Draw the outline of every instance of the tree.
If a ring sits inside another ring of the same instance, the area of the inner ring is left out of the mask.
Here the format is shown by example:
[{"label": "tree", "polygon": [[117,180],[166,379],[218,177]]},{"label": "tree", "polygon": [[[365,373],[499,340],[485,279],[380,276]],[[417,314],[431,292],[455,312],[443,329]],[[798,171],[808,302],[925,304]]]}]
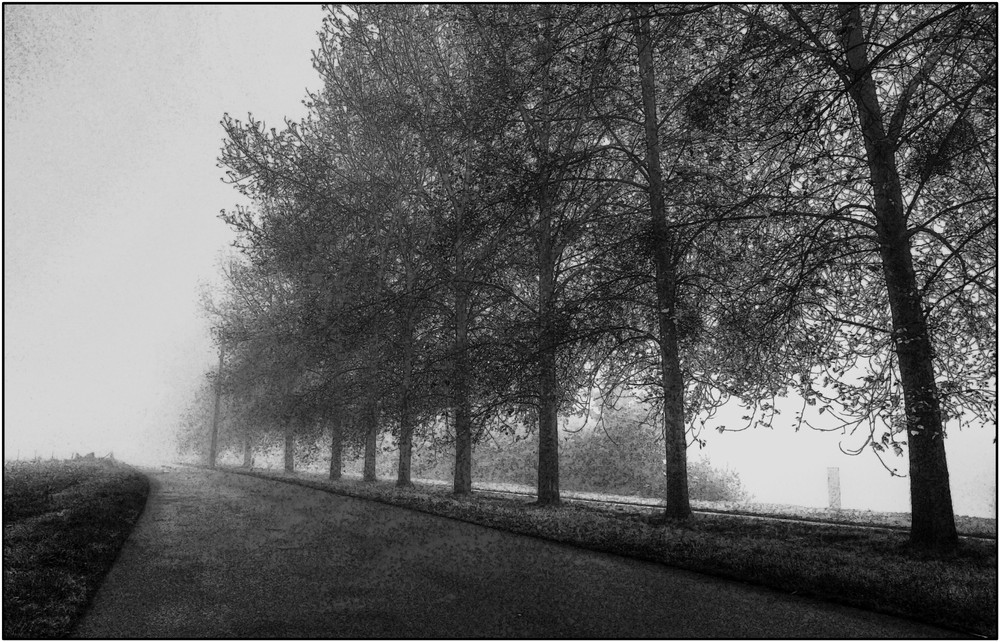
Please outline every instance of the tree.
[{"label": "tree", "polygon": [[[994,158],[995,106],[995,10],[960,6],[869,7],[843,5],[743,11],[771,44],[766,69],[754,67],[762,83],[778,83],[777,74],[794,67],[793,76],[779,79],[797,93],[793,102],[779,102],[775,124],[786,129],[792,115],[810,126],[792,129],[784,147],[798,169],[778,216],[814,219],[816,230],[843,250],[808,260],[808,271],[827,282],[824,295],[798,304],[821,310],[824,342],[811,350],[810,363],[837,363],[827,378],[832,394],[818,393],[808,372],[800,385],[806,400],[833,403],[888,427],[885,439],[869,441],[877,451],[889,445],[908,452],[912,510],[911,542],[920,547],[948,550],[957,544],[944,448],[946,404],[955,413],[969,410],[995,416],[982,396],[983,383],[995,377],[995,366],[975,367],[956,355],[970,338],[980,353],[990,354],[989,341],[981,340],[991,324],[975,313],[962,325],[970,334],[950,333],[945,320],[965,316],[954,311],[996,306],[996,265],[985,248],[995,243],[995,183],[983,158]],[[860,375],[857,354],[871,354],[872,369]],[[937,369],[943,365],[949,371],[945,391]]]},{"label": "tree", "polygon": [[209,455],[208,463],[210,468],[215,468],[218,448],[218,438],[222,398],[222,381],[224,361],[224,350],[220,344],[219,351],[219,363],[214,388],[215,397],[211,433]]},{"label": "tree", "polygon": [[511,304],[506,325],[495,340],[524,346],[522,353],[504,355],[517,390],[502,403],[508,407],[528,403],[534,407],[538,433],[537,495],[539,504],[559,503],[558,416],[573,403],[582,383],[584,333],[579,332],[586,309],[594,246],[588,243],[585,231],[605,205],[610,189],[600,181],[600,126],[592,114],[591,105],[606,88],[602,73],[606,65],[600,51],[611,35],[605,30],[590,34],[597,11],[582,6],[542,6],[525,9],[521,7],[470,8],[468,18],[475,27],[477,51],[487,59],[478,65],[480,83],[490,85],[494,116],[506,122],[501,163],[510,189],[498,206],[514,213],[517,230],[512,239],[502,285]]},{"label": "tree", "polygon": [[656,90],[649,22],[649,17],[640,9],[632,8],[632,20],[638,60],[645,134],[645,168],[648,185],[649,210],[653,236],[658,314],[658,336],[661,374],[663,382],[665,442],[667,478],[665,513],[670,517],[683,518],[690,515],[687,481],[685,423],[683,417],[683,384],[681,373],[676,321],[677,253],[674,236],[668,225],[664,202],[656,98]]},{"label": "tree", "polygon": [[416,212],[424,215],[418,224],[423,230],[433,230],[436,242],[424,247],[424,255],[431,261],[425,274],[424,292],[434,291],[438,310],[448,310],[451,340],[449,370],[444,377],[455,419],[456,459],[454,489],[459,494],[471,493],[471,471],[475,390],[474,356],[478,298],[485,289],[503,226],[493,227],[486,215],[490,183],[483,172],[484,154],[494,133],[487,118],[475,108],[467,43],[452,8],[433,7],[360,6],[353,17],[328,15],[324,49],[331,52],[325,70],[345,77],[341,84],[353,82],[353,97],[364,101],[346,109],[390,126],[427,168],[412,196],[424,203]]},{"label": "tree", "polygon": [[398,484],[409,485],[414,435],[421,425],[454,420],[454,492],[471,493],[473,443],[490,430],[521,419],[538,424],[538,502],[559,501],[558,416],[578,403],[587,381],[614,395],[638,389],[655,401],[665,441],[667,517],[688,516],[687,448],[701,438],[705,411],[737,397],[774,418],[775,398],[795,391],[803,400],[800,425],[822,412],[853,429],[868,424],[871,449],[909,451],[916,544],[948,549],[955,541],[942,439],[947,419],[975,414],[995,420],[995,256],[995,12],[982,8],[818,6],[466,7],[363,5],[351,11],[329,10],[314,63],[325,86],[308,100],[309,117],[278,130],[227,118],[222,164],[254,206],[226,214],[252,267],[265,276],[248,289],[270,297],[266,306],[237,306],[229,331],[249,337],[228,359],[231,381],[243,380],[271,421],[307,432],[323,421],[331,430],[331,477],[339,475],[342,438],[363,444],[372,463],[379,430],[395,431],[399,445]]},{"label": "tree", "polygon": [[321,46],[314,57],[314,65],[325,81],[322,93],[311,97],[311,107],[316,111],[314,134],[328,150],[334,140],[340,164],[347,169],[353,190],[363,192],[366,232],[380,258],[377,283],[378,307],[383,311],[384,330],[396,339],[385,343],[384,378],[393,383],[384,388],[385,398],[394,399],[395,411],[384,413],[393,420],[398,434],[399,454],[396,485],[410,486],[413,430],[426,405],[427,390],[421,388],[421,370],[426,367],[427,356],[417,330],[431,318],[430,302],[437,287],[426,256],[434,236],[433,216],[426,187],[433,177],[419,139],[406,126],[387,98],[394,91],[387,79],[371,72],[378,65],[368,63],[366,56],[372,54],[350,37],[351,24],[333,10],[327,19],[328,28],[321,34]]}]

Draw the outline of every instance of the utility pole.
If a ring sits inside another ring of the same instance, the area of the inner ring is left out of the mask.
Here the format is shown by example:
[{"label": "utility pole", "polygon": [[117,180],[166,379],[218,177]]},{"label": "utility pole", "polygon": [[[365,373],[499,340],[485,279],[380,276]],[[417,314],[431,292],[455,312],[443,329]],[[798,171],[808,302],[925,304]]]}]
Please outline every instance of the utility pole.
[{"label": "utility pole", "polygon": [[209,467],[215,469],[216,465],[218,438],[218,429],[220,417],[222,389],[222,371],[224,363],[224,348],[220,341],[219,352],[219,363],[215,388],[215,396],[214,413],[212,425],[209,458]]}]

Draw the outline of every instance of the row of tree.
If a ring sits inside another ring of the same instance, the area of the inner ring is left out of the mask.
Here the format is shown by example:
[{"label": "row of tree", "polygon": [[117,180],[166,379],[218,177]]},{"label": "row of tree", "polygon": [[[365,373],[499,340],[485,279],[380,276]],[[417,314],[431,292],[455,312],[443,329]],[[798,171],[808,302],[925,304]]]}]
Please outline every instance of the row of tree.
[{"label": "row of tree", "polygon": [[908,453],[914,544],[948,549],[957,543],[943,439],[948,421],[996,421],[996,10],[988,6],[545,5],[365,5],[327,9],[313,63],[324,85],[308,97],[306,118],[275,128],[226,116],[220,166],[249,203],[221,215],[238,234],[241,255],[226,266],[226,294],[209,302],[222,355],[218,389],[245,418],[246,431],[317,431],[331,433],[331,476],[339,476],[345,437],[373,445],[380,431],[390,431],[398,447],[398,484],[409,484],[415,432],[446,424],[454,442],[454,492],[471,493],[473,444],[488,433],[525,425],[538,432],[538,502],[559,502],[559,416],[639,390],[655,405],[664,443],[667,517],[689,516],[687,452],[713,410],[735,399],[754,409],[749,423],[772,421],[778,397],[802,399],[796,423],[865,431],[872,451]]}]

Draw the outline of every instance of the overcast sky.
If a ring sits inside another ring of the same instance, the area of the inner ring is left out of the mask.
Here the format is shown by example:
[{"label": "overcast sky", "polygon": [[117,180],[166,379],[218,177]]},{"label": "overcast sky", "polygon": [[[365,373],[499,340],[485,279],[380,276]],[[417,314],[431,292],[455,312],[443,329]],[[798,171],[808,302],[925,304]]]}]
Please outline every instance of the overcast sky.
[{"label": "overcast sky", "polygon": [[232,238],[216,214],[240,201],[233,190],[219,181],[222,173],[215,165],[222,137],[219,121],[225,111],[244,118],[249,111],[269,122],[302,115],[306,89],[319,87],[310,59],[323,14],[319,6],[4,6],[4,443],[6,456],[36,451],[115,451],[129,455],[163,449],[178,412],[202,373],[212,367],[212,348],[197,310],[197,282],[214,278],[216,259]]},{"label": "overcast sky", "polygon": [[[170,457],[178,417],[216,358],[197,304],[198,283],[216,279],[216,261],[233,238],[216,215],[240,201],[215,164],[223,136],[219,121],[225,111],[243,119],[248,111],[277,127],[285,116],[300,118],[306,90],[319,88],[310,60],[323,14],[318,6],[9,6],[4,7],[4,442],[5,457],[112,451],[130,460]],[[906,511],[908,503],[907,480],[889,477],[872,455],[850,458],[839,453],[839,435],[793,432],[788,425],[773,430],[721,435],[710,433],[704,453],[739,470],[760,500],[822,505],[826,500],[826,467],[840,467],[845,506]],[[947,445],[957,512],[996,515],[995,430],[952,432]]]}]

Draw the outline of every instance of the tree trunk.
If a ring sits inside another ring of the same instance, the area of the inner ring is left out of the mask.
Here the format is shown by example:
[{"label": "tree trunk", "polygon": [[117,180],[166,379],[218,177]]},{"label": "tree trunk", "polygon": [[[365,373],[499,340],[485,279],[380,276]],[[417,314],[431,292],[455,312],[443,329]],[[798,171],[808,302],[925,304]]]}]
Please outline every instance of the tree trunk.
[{"label": "tree trunk", "polygon": [[411,387],[414,351],[414,312],[411,306],[407,308],[403,339],[404,343],[403,349],[402,368],[400,387],[399,428],[399,456],[396,485],[400,487],[412,486],[411,473],[413,424],[411,408]]},{"label": "tree trunk", "polygon": [[222,373],[224,362],[224,351],[220,344],[219,355],[219,363],[215,388],[215,396],[213,416],[210,439],[209,460],[209,467],[214,469],[216,466],[218,443],[218,435],[221,411],[222,383]]},{"label": "tree trunk", "polygon": [[538,236],[538,273],[539,277],[538,304],[539,333],[538,338],[539,361],[538,378],[538,425],[539,435],[537,481],[537,500],[540,505],[559,504],[558,408],[559,402],[557,371],[557,351],[554,321],[556,250],[552,229],[553,211],[547,172],[551,165],[550,153],[548,104],[550,100],[552,85],[549,69],[552,45],[551,11],[547,5],[543,5],[544,34],[539,53],[543,76],[542,81],[543,94],[540,107],[542,111],[538,128],[538,164],[543,174],[539,177],[538,196],[539,223]]},{"label": "tree trunk", "polygon": [[537,502],[542,505],[556,504],[560,502],[558,440],[558,387],[555,349],[552,344],[552,335],[550,329],[543,327],[539,372],[539,390],[538,408],[539,436],[537,482]]},{"label": "tree trunk", "polygon": [[332,481],[340,480],[342,476],[342,448],[343,442],[342,419],[342,415],[338,408],[330,417],[331,443],[329,477]]},{"label": "tree trunk", "polygon": [[958,544],[944,443],[944,430],[934,370],[931,338],[923,312],[923,303],[913,266],[902,193],[895,155],[895,146],[885,132],[882,113],[865,46],[860,11],[856,5],[841,5],[840,12],[842,30],[840,34],[851,76],[845,83],[858,112],[860,127],[863,135],[874,198],[881,259],[892,319],[894,349],[898,360],[906,420],[911,501],[911,541],[915,546],[940,550],[954,549]]},{"label": "tree trunk", "polygon": [[252,434],[248,427],[244,435],[244,445],[243,462],[242,467],[247,469],[252,468],[253,447],[252,446]]},{"label": "tree trunk", "polygon": [[378,429],[377,414],[377,408],[373,402],[367,410],[365,418],[366,424],[365,452],[364,456],[363,481],[376,481],[376,453]]},{"label": "tree trunk", "polygon": [[[456,447],[453,492],[458,495],[469,495],[472,491],[472,417],[470,393],[470,376],[468,334],[469,328],[470,297],[468,281],[464,219],[468,204],[468,194],[465,190],[456,207],[455,268],[453,287],[455,295],[454,308],[455,333],[452,381],[453,405],[455,409],[455,425]],[[471,146],[466,151],[465,181],[467,186],[470,164]]]},{"label": "tree trunk", "polygon": [[687,447],[683,411],[683,386],[675,317],[677,276],[675,258],[676,242],[667,224],[660,159],[654,68],[648,16],[633,6],[631,10],[638,54],[638,66],[641,88],[645,130],[646,166],[654,251],[661,376],[664,397],[663,402],[666,469],[666,500],[665,515],[669,518],[688,518],[691,513],[688,489],[686,451]]},{"label": "tree trunk", "polygon": [[288,422],[285,427],[284,442],[284,470],[287,472],[294,472],[294,430],[291,422]]},{"label": "tree trunk", "polygon": [[455,358],[453,377],[453,389],[455,412],[456,449],[453,490],[455,494],[464,495],[471,494],[472,466],[472,432],[471,407],[469,390],[468,341],[468,296],[465,291],[465,285],[461,284],[456,301],[455,319],[456,323]]}]

